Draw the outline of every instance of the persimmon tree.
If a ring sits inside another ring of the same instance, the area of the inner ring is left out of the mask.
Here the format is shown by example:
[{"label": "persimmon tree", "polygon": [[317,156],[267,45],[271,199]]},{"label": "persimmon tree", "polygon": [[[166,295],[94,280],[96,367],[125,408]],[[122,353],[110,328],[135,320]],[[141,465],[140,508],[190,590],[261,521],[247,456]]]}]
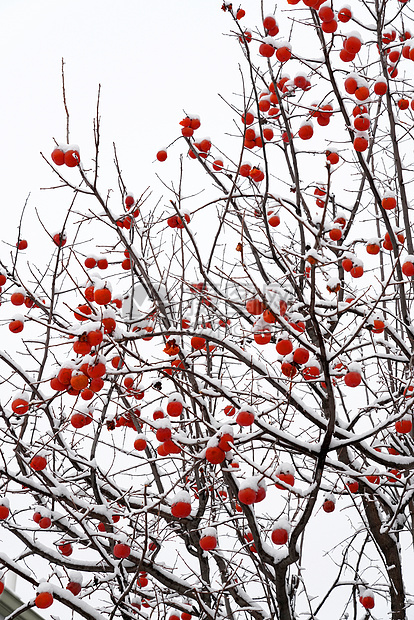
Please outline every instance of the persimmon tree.
[{"label": "persimmon tree", "polygon": [[[112,148],[101,143],[99,109],[94,123],[95,153],[86,153],[70,143],[68,111],[66,144],[56,144],[44,157],[69,205],[60,230],[52,231],[42,222],[49,255],[43,265],[30,260],[30,235],[25,227],[28,205],[9,256],[2,257],[1,446],[1,523],[4,534],[0,562],[28,583],[27,607],[49,608],[55,599],[84,618],[256,619],[336,616],[409,618],[414,598],[409,567],[412,559],[414,516],[412,407],[414,395],[412,318],[414,261],[411,220],[414,44],[411,4],[392,0],[358,2],[351,7],[308,0],[290,1],[250,29],[243,8],[224,2],[223,20],[241,55],[241,92],[227,101],[235,114],[224,154],[220,140],[202,136],[214,119],[201,119],[186,112],[170,130],[172,143],[153,154],[161,179],[163,162],[174,157],[180,170],[178,182],[163,181],[160,200],[124,177],[117,151],[113,151],[118,185],[110,188],[99,175],[99,164]],[[336,540],[327,558],[313,562],[313,539],[317,530],[321,541],[329,531]]]}]

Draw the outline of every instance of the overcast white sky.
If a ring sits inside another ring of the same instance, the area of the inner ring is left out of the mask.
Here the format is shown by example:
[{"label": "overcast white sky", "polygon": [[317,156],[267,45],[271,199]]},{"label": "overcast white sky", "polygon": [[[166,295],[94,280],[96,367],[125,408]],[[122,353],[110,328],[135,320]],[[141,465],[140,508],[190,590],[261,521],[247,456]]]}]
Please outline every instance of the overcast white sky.
[{"label": "overcast white sky", "polygon": [[[83,159],[93,158],[92,127],[98,84],[102,85],[101,109],[102,123],[103,166],[112,161],[112,141],[117,143],[123,168],[128,179],[137,178],[136,191],[154,183],[154,171],[166,172],[175,160],[175,167],[171,169],[170,178],[176,176],[179,147],[172,151],[164,166],[154,162],[156,151],[177,137],[183,109],[200,115],[206,135],[214,135],[228,127],[221,120],[231,121],[230,111],[216,94],[230,95],[235,90],[240,91],[241,80],[236,67],[242,59],[235,39],[221,35],[231,27],[231,18],[221,10],[221,0],[186,0],[172,1],[113,0],[2,0],[0,7],[0,66],[1,86],[0,109],[2,201],[8,220],[4,232],[13,236],[18,213],[28,193],[37,201],[37,189],[54,183],[53,177],[39,155],[40,151],[49,157],[54,139],[65,142],[65,120],[61,90],[61,58],[65,58],[67,98],[71,114],[71,141],[79,143]],[[249,0],[242,5],[247,9],[246,24],[254,25],[259,3]],[[111,184],[104,179],[105,188]]]}]

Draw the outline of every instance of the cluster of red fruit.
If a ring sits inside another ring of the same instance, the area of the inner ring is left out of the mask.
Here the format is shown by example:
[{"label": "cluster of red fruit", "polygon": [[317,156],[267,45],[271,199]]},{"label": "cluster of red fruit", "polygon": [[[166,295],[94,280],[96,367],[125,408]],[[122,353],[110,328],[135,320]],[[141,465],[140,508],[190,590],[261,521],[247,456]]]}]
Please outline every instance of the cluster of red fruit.
[{"label": "cluster of red fruit", "polygon": [[186,116],[185,118],[181,120],[179,124],[182,126],[181,132],[184,137],[192,137],[195,130],[197,130],[201,125],[200,118],[195,116],[193,117]]},{"label": "cluster of red fruit", "polygon": [[191,148],[189,149],[188,154],[191,159],[196,159],[198,155],[202,160],[207,158],[212,145],[209,138],[205,138],[197,142],[194,142]]},{"label": "cluster of red fruit", "polygon": [[[333,113],[333,109],[330,104],[326,104],[319,106],[316,104],[312,104],[311,108],[315,108],[311,113],[311,117],[316,118],[317,122],[320,126],[325,126],[329,124],[331,117]],[[297,134],[300,139],[305,140],[312,138],[314,131],[312,122],[309,120],[305,120],[300,126]],[[331,163],[337,163],[339,160],[339,156],[337,160],[333,155]]]},{"label": "cluster of red fruit", "polygon": [[[291,379],[295,377],[300,367],[304,381],[311,381],[319,378],[321,373],[320,363],[315,359],[310,359],[309,350],[300,344],[294,349],[294,345],[288,333],[282,331],[276,342],[276,352],[283,357],[281,364],[281,371],[283,375]],[[255,316],[261,316],[260,320],[270,325],[275,324],[277,320],[275,315],[264,303],[261,299],[254,297],[246,301],[246,311]],[[345,384],[349,387],[356,387],[362,382],[361,371],[358,364],[350,363],[347,368],[338,362],[336,369],[340,371],[339,378],[343,376]],[[305,322],[299,318],[290,319],[286,314],[287,308],[286,301],[280,299],[279,304],[279,315],[291,328],[300,333],[304,333],[306,329]],[[255,342],[260,345],[266,345],[272,340],[272,334],[270,328],[261,327],[253,333]],[[385,328],[383,321],[375,319],[370,327],[372,333],[382,333]],[[353,270],[361,267],[349,259],[343,259],[350,262]],[[254,414],[249,414],[253,416],[248,422],[249,426],[254,420]],[[360,277],[357,271],[354,277]],[[350,267],[346,262],[345,267]],[[284,322],[279,319],[279,324]],[[244,425],[238,420],[239,425]]]},{"label": "cluster of red fruit", "polygon": [[184,219],[187,224],[190,222],[190,217],[189,213],[185,212],[181,217],[177,215],[174,215],[168,218],[167,221],[168,226],[172,228],[183,229],[184,229],[185,225],[184,224]]},{"label": "cluster of red fruit", "polygon": [[234,441],[232,427],[226,425],[225,429],[221,429],[220,433],[210,440],[205,455],[207,461],[213,464],[218,464],[224,461],[227,453],[231,452]]},{"label": "cluster of red fruit", "polygon": [[[24,305],[27,309],[34,308],[39,308],[31,296],[27,295],[25,289],[18,289],[13,292],[10,297],[10,300],[13,305],[18,307]],[[13,320],[9,324],[9,330],[13,333],[19,333],[23,330],[24,326],[24,316],[19,314],[14,316]],[[6,283],[7,279],[6,275],[0,272],[0,294],[2,291],[2,286]]]},{"label": "cluster of red fruit", "polygon": [[353,278],[361,278],[364,272],[363,266],[363,262],[355,256],[347,255],[342,261],[342,267],[345,271],[350,273]]},{"label": "cluster of red fruit", "polygon": [[249,478],[243,481],[240,488],[238,492],[238,499],[241,504],[250,505],[261,502],[265,499],[267,490],[265,480],[260,478],[254,477],[253,478]]},{"label": "cluster of red fruit", "polygon": [[[104,333],[112,333],[116,326],[116,322],[112,315],[113,311],[103,307],[113,302],[111,291],[105,283],[95,285],[91,285],[85,289],[84,295],[88,303],[80,305],[74,312],[75,318],[82,323],[89,319],[93,321],[90,329],[86,327],[80,336],[75,339],[73,346],[74,353],[79,356],[77,360],[63,364],[56,376],[51,379],[50,385],[53,390],[66,392],[75,396],[79,395],[85,400],[90,400],[94,394],[102,389],[104,383],[102,378],[106,373],[106,361],[99,353],[99,348],[104,338]],[[29,412],[29,399],[22,394],[13,399],[11,407],[15,415],[23,415]],[[25,303],[28,308],[33,305],[32,300],[26,296],[24,291],[15,291],[11,296],[12,305],[21,305]],[[73,425],[78,428],[91,422],[91,413],[73,413]],[[14,321],[8,326],[15,331],[13,325]],[[5,277],[0,276],[1,282],[5,282]],[[91,353],[91,355],[87,360],[82,359]],[[98,320],[101,325],[97,326]],[[97,312],[100,307],[102,311]]]},{"label": "cluster of red fruit", "polygon": [[[383,50],[386,54],[388,66],[388,72],[391,78],[396,78],[398,74],[398,66],[397,66],[402,59],[407,59],[414,60],[414,52],[411,54],[411,47],[409,43],[407,43],[400,49],[395,45],[396,35],[396,31],[390,27],[383,31],[382,38]],[[402,43],[411,39],[411,34],[409,31],[405,31],[399,38]]]},{"label": "cluster of red fruit", "polygon": [[[252,149],[256,147],[262,148],[263,144],[262,139],[260,135],[257,135],[255,129],[250,127],[245,130],[244,146],[249,149]],[[263,136],[266,141],[272,140],[274,135],[272,128],[263,128],[262,131]]]},{"label": "cluster of red fruit", "polygon": [[333,114],[333,108],[331,104],[316,105],[318,104],[314,103],[311,106],[312,109],[311,116],[316,119],[317,123],[321,126],[325,126],[329,125],[331,118]]},{"label": "cluster of red fruit", "polygon": [[36,511],[33,515],[33,521],[38,524],[40,528],[44,529],[48,529],[51,526],[52,522],[51,518],[50,518],[49,514],[45,514],[45,513],[42,508],[42,512],[38,511]]},{"label": "cluster of red fruit", "polygon": [[[411,59],[409,60],[414,61],[414,46],[412,43],[411,33],[407,31],[404,34],[405,39],[401,37],[400,36],[400,40],[405,41],[407,42],[403,45],[401,52],[402,57],[406,59]],[[395,30],[391,32],[395,33]],[[394,37],[395,39],[395,34]]]},{"label": "cluster of red fruit", "polygon": [[87,269],[91,269],[96,267],[102,270],[104,270],[108,268],[109,264],[107,259],[105,258],[97,258],[93,256],[89,256],[85,259],[84,264]]},{"label": "cluster of red fruit", "polygon": [[[157,455],[165,457],[171,454],[177,454],[181,453],[181,448],[179,444],[174,442],[172,438],[172,427],[169,418],[167,418],[163,409],[157,408],[153,414],[155,435],[160,444],[157,448]],[[179,418],[184,408],[184,405],[178,393],[172,393],[167,404],[166,411],[170,418]],[[134,443],[134,448],[139,451],[145,450],[147,446],[147,438],[143,435],[138,435]],[[138,418],[141,412],[135,409],[134,412]],[[135,424],[125,424],[131,428],[135,428]],[[141,392],[139,397],[143,398],[143,392]]]},{"label": "cluster of red fruit", "polygon": [[79,147],[76,145],[60,145],[54,149],[51,155],[51,158],[55,165],[60,166],[64,164],[69,167],[74,167],[78,166],[80,162]]},{"label": "cluster of red fruit", "polygon": [[289,43],[285,42],[276,42],[273,38],[280,32],[275,19],[272,15],[264,17],[263,24],[266,34],[259,48],[259,54],[267,58],[271,58],[276,52],[276,57],[282,64],[291,58],[291,47]]},{"label": "cluster of red fruit", "polygon": [[181,615],[181,616],[174,612],[175,613],[170,614],[168,618],[168,620],[180,620],[181,617],[181,620],[192,620],[192,615],[186,612],[182,612]]},{"label": "cluster of red fruit", "polygon": [[251,166],[249,163],[245,162],[239,167],[239,172],[240,176],[245,177],[250,177],[254,182],[258,183],[264,179],[264,173],[262,169],[258,166]]},{"label": "cluster of red fruit", "polygon": [[[15,291],[11,294],[10,300],[13,306],[21,306],[24,304],[27,308],[31,308],[35,305],[33,299],[25,294],[25,291],[20,289]],[[1,281],[3,281],[3,277],[1,274],[0,277]],[[4,278],[4,282],[6,281]]]},{"label": "cluster of red fruit", "polygon": [[134,221],[140,214],[140,209],[136,206],[133,194],[128,193],[125,198],[124,202],[127,213],[120,216],[116,219],[116,224],[119,228],[123,228],[129,231],[133,225]]},{"label": "cluster of red fruit", "polygon": [[[188,151],[188,156],[192,159],[198,159],[196,158],[206,159],[208,156],[212,145],[210,139],[205,138],[197,142],[194,141],[191,145]],[[182,135],[186,138],[192,138],[195,130],[199,128],[201,124],[199,117],[195,116],[187,116],[179,122],[182,127]],[[215,172],[220,172],[223,168],[224,165],[222,159],[215,159],[212,164],[212,167]],[[169,218],[168,223],[171,227],[183,228],[182,222],[177,215],[177,219]],[[164,162],[167,158],[167,153],[166,149],[160,149],[156,155],[157,161]],[[175,221],[178,222],[177,226],[173,225]]]}]

